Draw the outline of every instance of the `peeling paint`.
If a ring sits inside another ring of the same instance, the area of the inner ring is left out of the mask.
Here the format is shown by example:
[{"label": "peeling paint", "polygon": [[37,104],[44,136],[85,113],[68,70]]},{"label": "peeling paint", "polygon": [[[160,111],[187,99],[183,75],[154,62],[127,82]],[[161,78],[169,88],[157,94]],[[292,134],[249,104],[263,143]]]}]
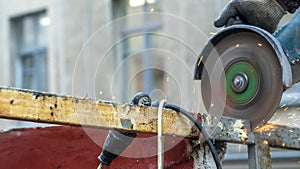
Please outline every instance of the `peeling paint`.
[{"label": "peeling paint", "polygon": [[233,125],[233,129],[234,133],[237,133],[239,138],[241,138],[242,142],[244,143],[246,142],[248,138],[248,133],[246,129],[245,131],[244,125],[244,121],[239,119],[238,121],[237,119]]}]

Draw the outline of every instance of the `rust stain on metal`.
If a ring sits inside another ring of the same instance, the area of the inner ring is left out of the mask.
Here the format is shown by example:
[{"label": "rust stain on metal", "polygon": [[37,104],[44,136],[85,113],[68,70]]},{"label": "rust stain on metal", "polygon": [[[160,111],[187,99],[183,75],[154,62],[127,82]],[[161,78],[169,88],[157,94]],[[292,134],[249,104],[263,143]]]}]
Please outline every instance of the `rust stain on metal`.
[{"label": "rust stain on metal", "polygon": [[258,144],[259,156],[259,164],[260,162],[259,166],[267,169],[272,168],[271,158],[270,149],[268,145],[264,144]]},{"label": "rust stain on metal", "polygon": [[256,133],[256,137],[261,139],[266,140],[266,142],[269,146],[274,147],[288,149],[300,150],[300,141],[299,139],[300,135],[300,131],[298,128],[294,128],[286,126],[277,125],[273,124],[266,124],[266,125],[256,129],[255,131],[254,129],[254,133]]}]

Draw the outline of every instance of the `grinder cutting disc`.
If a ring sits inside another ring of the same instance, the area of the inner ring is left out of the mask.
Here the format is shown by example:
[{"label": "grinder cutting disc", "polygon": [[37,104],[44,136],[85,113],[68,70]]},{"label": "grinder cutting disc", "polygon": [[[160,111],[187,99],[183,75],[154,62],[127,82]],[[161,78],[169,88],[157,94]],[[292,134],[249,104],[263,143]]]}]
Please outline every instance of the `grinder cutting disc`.
[{"label": "grinder cutting disc", "polygon": [[221,112],[225,116],[242,119],[249,119],[252,123],[252,128],[267,122],[271,117],[277,108],[281,98],[283,90],[282,79],[282,73],[280,64],[272,47],[264,38],[252,32],[235,32],[225,37],[216,44],[214,46],[214,50],[211,51],[204,64],[205,67],[202,74],[201,87],[203,102],[207,110],[210,114],[217,114]]}]

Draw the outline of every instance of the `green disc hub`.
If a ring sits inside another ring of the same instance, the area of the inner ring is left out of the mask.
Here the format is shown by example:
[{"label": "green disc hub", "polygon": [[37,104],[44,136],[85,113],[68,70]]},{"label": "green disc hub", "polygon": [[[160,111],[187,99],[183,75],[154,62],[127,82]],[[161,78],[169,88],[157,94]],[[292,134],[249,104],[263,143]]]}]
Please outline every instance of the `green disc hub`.
[{"label": "green disc hub", "polygon": [[237,61],[230,65],[226,71],[225,76],[226,76],[225,83],[225,87],[227,98],[232,102],[238,104],[245,104],[251,101],[254,96],[256,95],[259,85],[259,79],[258,75],[253,66],[249,63],[245,61]]}]

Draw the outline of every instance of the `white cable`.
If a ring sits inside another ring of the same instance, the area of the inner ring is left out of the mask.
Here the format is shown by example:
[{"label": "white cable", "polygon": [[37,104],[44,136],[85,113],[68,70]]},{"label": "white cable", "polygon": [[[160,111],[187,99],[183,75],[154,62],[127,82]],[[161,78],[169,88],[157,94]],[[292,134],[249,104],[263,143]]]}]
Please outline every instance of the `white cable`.
[{"label": "white cable", "polygon": [[158,143],[157,141],[158,145],[158,169],[163,169],[164,167],[164,136],[162,136],[162,113],[164,106],[167,101],[164,99],[160,101],[158,109],[158,127],[157,125],[158,131]]}]

